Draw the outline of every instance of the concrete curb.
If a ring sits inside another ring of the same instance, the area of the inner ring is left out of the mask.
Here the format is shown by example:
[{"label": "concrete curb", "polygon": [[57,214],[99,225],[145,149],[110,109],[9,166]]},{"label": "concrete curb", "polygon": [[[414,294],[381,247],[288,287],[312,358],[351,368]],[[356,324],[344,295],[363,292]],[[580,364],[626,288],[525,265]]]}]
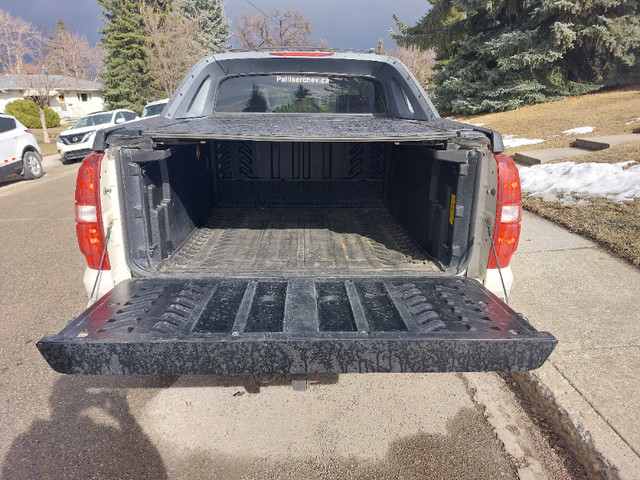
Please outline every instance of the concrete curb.
[{"label": "concrete curb", "polygon": [[555,433],[563,439],[571,452],[583,466],[591,479],[616,480],[636,479],[640,469],[640,463],[634,451],[571,384],[553,364],[548,363],[536,371],[512,373],[512,377],[527,397],[551,426]]},{"label": "concrete curb", "polygon": [[523,393],[583,466],[591,479],[621,480],[640,480],[640,418],[637,413],[640,385],[637,381],[637,373],[640,366],[640,308],[634,286],[640,284],[640,271],[606,252],[590,241],[531,213],[524,212],[520,247],[514,256],[512,263],[517,280],[511,293],[512,308],[523,312],[537,329],[552,332],[559,342],[548,361],[536,371],[512,373],[511,378],[518,383]]}]

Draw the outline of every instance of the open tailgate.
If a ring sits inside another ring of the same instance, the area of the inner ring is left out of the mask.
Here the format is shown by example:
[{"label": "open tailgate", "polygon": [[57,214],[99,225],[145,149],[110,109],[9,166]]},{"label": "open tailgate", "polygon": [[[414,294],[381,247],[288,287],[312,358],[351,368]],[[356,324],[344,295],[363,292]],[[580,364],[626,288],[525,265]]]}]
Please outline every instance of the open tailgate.
[{"label": "open tailgate", "polygon": [[475,281],[465,277],[350,277],[336,278],[306,277],[179,279],[132,279],[123,282],[72,321],[57,335],[45,336],[36,344],[44,357],[57,372],[79,374],[225,374],[270,373],[429,372],[522,370],[539,368],[549,356],[557,342],[551,334],[537,331],[521,316]]}]

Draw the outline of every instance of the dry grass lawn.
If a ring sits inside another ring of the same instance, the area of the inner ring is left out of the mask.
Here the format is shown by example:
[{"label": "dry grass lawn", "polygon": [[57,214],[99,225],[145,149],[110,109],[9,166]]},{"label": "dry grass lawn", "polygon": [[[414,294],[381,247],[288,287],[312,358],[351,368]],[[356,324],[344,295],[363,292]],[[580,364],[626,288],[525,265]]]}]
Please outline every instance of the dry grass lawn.
[{"label": "dry grass lawn", "polygon": [[545,140],[545,142],[535,145],[530,145],[508,150],[507,153],[512,154],[517,151],[523,151],[535,149],[569,147],[575,141],[576,135],[562,135],[563,131],[579,127],[590,126],[595,128],[593,133],[580,135],[581,138],[606,135],[631,133],[640,128],[640,121],[626,124],[640,118],[640,84],[636,86],[590,94],[537,105],[524,107],[514,111],[467,117],[455,118],[468,123],[479,124],[500,132],[504,135],[513,135],[524,138]]},{"label": "dry grass lawn", "polygon": [[[594,133],[580,135],[581,138],[630,133],[640,133],[640,85],[570,98],[539,105],[525,107],[515,111],[461,118],[459,120],[484,126],[499,131],[503,134],[532,139],[545,139],[544,143],[508,149],[507,153],[513,156],[514,152],[536,149],[570,147],[577,137],[562,135],[562,131],[585,126],[595,127]],[[613,253],[640,267],[640,199],[624,203],[616,203],[606,199],[591,199],[591,206],[563,206],[558,202],[544,202],[534,197],[524,197],[523,202],[525,208],[596,241]],[[587,162],[610,163],[633,161],[640,163],[640,143],[633,143],[568,159],[577,163]]]},{"label": "dry grass lawn", "polygon": [[70,125],[64,125],[54,128],[48,128],[47,131],[49,136],[50,142],[48,143],[44,143],[43,134],[43,129],[31,129],[42,152],[43,156],[57,154],[56,140],[59,133],[66,129],[70,127]]}]

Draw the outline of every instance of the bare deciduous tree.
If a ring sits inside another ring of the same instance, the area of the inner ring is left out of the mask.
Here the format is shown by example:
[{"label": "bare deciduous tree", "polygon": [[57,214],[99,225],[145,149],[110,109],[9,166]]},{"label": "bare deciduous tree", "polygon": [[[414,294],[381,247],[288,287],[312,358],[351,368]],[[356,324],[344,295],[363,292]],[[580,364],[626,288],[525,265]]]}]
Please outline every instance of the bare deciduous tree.
[{"label": "bare deciduous tree", "polygon": [[38,105],[45,144],[50,142],[46,125],[44,109],[52,98],[58,95],[58,90],[73,88],[72,81],[66,76],[76,80],[83,79],[95,79],[103,67],[104,51],[99,47],[91,47],[85,37],[69,32],[66,28],[63,21],[59,19],[57,27],[46,41],[37,28],[19,17],[14,17],[0,9],[0,70],[6,74],[12,74],[12,80],[24,90],[23,96],[32,100]]},{"label": "bare deciduous tree", "polygon": [[[46,123],[44,108],[48,105],[50,100],[59,94],[57,88],[71,87],[68,85],[62,85],[63,80],[57,75],[53,75],[46,70],[47,55],[43,44],[39,49],[31,54],[32,60],[29,65],[34,73],[22,74],[17,74],[13,76],[14,81],[24,89],[24,97],[32,100],[38,105],[41,124],[43,131],[43,138],[45,144],[50,142]],[[40,65],[39,69],[35,69],[36,65]]]},{"label": "bare deciduous tree", "polygon": [[425,88],[429,88],[431,84],[431,78],[434,73],[435,56],[435,52],[433,49],[425,50],[420,50],[414,47],[399,47],[394,56],[404,63],[415,76],[421,85]]},{"label": "bare deciduous tree", "polygon": [[4,10],[0,10],[0,71],[6,74],[11,73],[17,74],[24,73],[24,67],[27,58],[34,54],[39,49],[43,42],[42,35],[40,31],[32,24],[19,17],[14,17]]},{"label": "bare deciduous tree", "polygon": [[261,12],[252,15],[244,14],[240,19],[236,18],[237,27],[235,31],[235,36],[242,46],[246,48],[304,46],[325,47],[325,42],[313,42],[309,39],[313,32],[310,19],[302,15],[298,10],[290,9],[284,12],[274,9],[268,14]]},{"label": "bare deciduous tree", "polygon": [[176,12],[161,15],[150,6],[144,6],[143,11],[143,18],[148,36],[146,47],[148,53],[150,74],[154,81],[154,86],[168,97],[173,93],[191,66],[205,54],[205,47],[199,39],[200,29],[197,19],[190,19],[184,13]]},{"label": "bare deciduous tree", "polygon": [[100,47],[91,47],[86,37],[70,32],[66,27],[63,21],[59,18],[56,29],[50,35],[46,50],[46,68],[48,73],[61,75],[79,79],[95,79],[103,68],[102,61],[105,55],[104,50]]},{"label": "bare deciduous tree", "polygon": [[87,79],[94,81],[98,80],[100,76],[105,70],[104,61],[107,55],[107,51],[99,45],[89,46],[89,50],[86,51],[87,73]]}]

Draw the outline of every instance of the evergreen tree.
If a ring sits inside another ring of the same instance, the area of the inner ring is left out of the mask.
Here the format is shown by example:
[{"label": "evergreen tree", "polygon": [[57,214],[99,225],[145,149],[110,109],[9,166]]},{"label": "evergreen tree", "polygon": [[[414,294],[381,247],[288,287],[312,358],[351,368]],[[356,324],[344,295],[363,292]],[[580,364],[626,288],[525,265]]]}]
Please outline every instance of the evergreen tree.
[{"label": "evergreen tree", "polygon": [[252,90],[251,97],[247,101],[243,110],[243,112],[266,112],[268,107],[266,99],[263,93],[259,87],[254,84]]},{"label": "evergreen tree", "polygon": [[147,40],[147,34],[143,21],[141,7],[146,3],[155,5],[157,9],[167,11],[170,3],[166,0],[159,1],[129,0],[98,0],[98,4],[102,7],[105,26],[100,32],[102,36],[101,46],[106,50],[108,55],[105,60],[105,71],[102,75],[104,96],[109,108],[128,108],[140,113],[147,101],[155,99],[159,94],[152,88],[152,79],[149,73],[148,59],[145,47]]},{"label": "evergreen tree", "polygon": [[302,100],[308,96],[309,96],[311,92],[308,88],[306,88],[301,84],[300,84],[295,91],[294,94],[297,100]]},{"label": "evergreen tree", "polygon": [[578,94],[599,88],[597,82],[620,63],[630,64],[634,62],[633,50],[640,42],[640,22],[637,1],[613,0],[572,1],[566,0],[505,0],[486,2],[475,0],[429,0],[433,8],[414,26],[410,28],[396,20],[402,34],[394,36],[400,45],[413,45],[425,49],[431,47],[436,49],[438,73],[432,78],[436,86],[434,99],[438,106],[445,111],[466,114],[513,109],[523,105],[544,102],[562,95]]},{"label": "evergreen tree", "polygon": [[229,48],[226,43],[229,39],[230,22],[225,18],[224,11],[224,6],[220,0],[184,0],[180,8],[186,13],[188,17],[197,20],[201,29],[200,35],[202,42],[206,49],[207,54],[212,54]]}]

